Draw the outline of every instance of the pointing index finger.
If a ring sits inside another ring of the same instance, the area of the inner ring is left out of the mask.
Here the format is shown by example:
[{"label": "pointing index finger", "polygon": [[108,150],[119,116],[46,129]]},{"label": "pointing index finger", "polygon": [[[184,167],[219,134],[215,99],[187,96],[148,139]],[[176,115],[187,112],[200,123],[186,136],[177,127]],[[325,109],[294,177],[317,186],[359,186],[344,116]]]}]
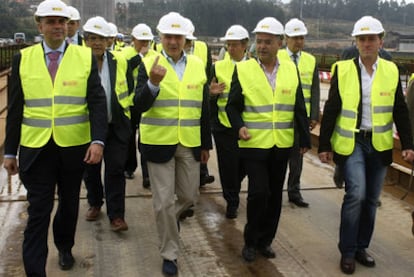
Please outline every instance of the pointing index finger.
[{"label": "pointing index finger", "polygon": [[161,56],[157,56],[155,59],[154,64],[153,62],[152,68],[156,67],[158,65],[159,57]]}]

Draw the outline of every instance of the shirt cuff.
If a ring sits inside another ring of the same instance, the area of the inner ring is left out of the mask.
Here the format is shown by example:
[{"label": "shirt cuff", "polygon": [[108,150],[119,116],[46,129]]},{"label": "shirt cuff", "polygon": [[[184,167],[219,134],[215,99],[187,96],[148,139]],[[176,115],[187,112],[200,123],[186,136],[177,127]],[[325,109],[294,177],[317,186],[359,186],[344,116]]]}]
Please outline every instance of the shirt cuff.
[{"label": "shirt cuff", "polygon": [[92,144],[98,144],[103,146],[104,148],[105,145],[103,141],[97,140],[95,140],[90,143]]},{"label": "shirt cuff", "polygon": [[155,97],[153,98],[157,97],[160,89],[160,87],[153,84],[152,84],[150,80],[148,80],[147,83],[148,86],[152,95]]}]

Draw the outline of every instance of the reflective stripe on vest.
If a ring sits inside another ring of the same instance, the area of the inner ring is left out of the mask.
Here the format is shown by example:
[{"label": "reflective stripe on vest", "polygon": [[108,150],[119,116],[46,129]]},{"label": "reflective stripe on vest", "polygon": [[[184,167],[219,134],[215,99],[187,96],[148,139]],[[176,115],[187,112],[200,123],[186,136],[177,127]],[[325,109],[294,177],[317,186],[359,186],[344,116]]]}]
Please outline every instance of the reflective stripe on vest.
[{"label": "reflective stripe on vest", "polygon": [[119,104],[120,104],[126,117],[131,118],[129,106],[133,105],[132,100],[129,96],[129,89],[126,77],[128,66],[127,60],[125,58],[122,53],[118,52],[111,52],[113,55],[113,59],[116,60],[116,71],[115,90]]},{"label": "reflective stripe on vest", "polygon": [[293,62],[288,62],[283,60],[279,60],[280,64],[277,72],[275,92],[273,91],[262,69],[255,59],[236,63],[239,80],[244,98],[245,105],[245,109],[242,114],[243,120],[251,135],[251,139],[244,141],[239,139],[239,147],[244,148],[259,148],[268,149],[276,145],[278,148],[287,148],[293,146],[294,134],[293,124],[294,118],[294,107],[296,100],[296,94],[299,83],[296,67]]},{"label": "reflective stripe on vest", "polygon": [[[312,87],[313,75],[315,68],[316,62],[315,57],[308,53],[301,50],[301,55],[299,61],[298,68],[300,76],[302,90],[305,101],[307,116],[310,117],[311,87]],[[278,58],[286,58],[292,61],[286,49],[282,49],[278,51]]]},{"label": "reflective stripe on vest", "polygon": [[219,95],[217,100],[218,112],[218,118],[221,124],[226,127],[230,129],[231,125],[227,116],[225,109],[228,99],[229,92],[231,84],[232,76],[234,71],[235,65],[232,60],[229,58],[215,62],[215,66],[216,78],[218,83],[224,83],[225,87],[224,92]]},{"label": "reflective stripe on vest", "polygon": [[90,74],[92,59],[91,49],[72,44],[68,46],[61,61],[53,85],[48,71],[45,60],[44,52],[41,43],[30,47],[26,48],[21,51],[20,73],[21,82],[25,101],[23,111],[23,118],[20,144],[27,147],[37,148],[46,145],[53,133],[53,138],[56,144],[62,147],[66,147],[80,145],[90,142],[90,130],[89,117],[86,100],[87,86],[87,82]]},{"label": "reflective stripe on vest", "polygon": [[[371,96],[372,132],[372,144],[377,151],[383,151],[392,149],[393,145],[393,110],[395,95],[399,80],[399,76],[398,69],[394,63],[379,58],[376,72],[372,83]],[[333,150],[337,153],[343,155],[351,155],[355,146],[355,133],[360,131],[356,129],[357,124],[358,110],[358,106],[360,103],[361,91],[357,68],[353,60],[338,61],[333,69],[338,75],[338,86],[340,95],[342,102],[342,111],[337,121],[337,124],[331,139]]]},{"label": "reflective stripe on vest", "polygon": [[[187,61],[185,71],[181,82],[178,78],[174,70],[163,55],[159,55],[160,57],[158,63],[168,70],[163,80],[160,84],[160,89],[159,93],[150,109],[142,114],[142,118],[140,124],[140,137],[142,143],[156,145],[174,145],[179,143],[187,147],[196,147],[201,145],[201,139],[200,124],[203,95],[204,86],[206,82],[205,69],[200,59],[191,55],[187,55]],[[156,56],[145,57],[143,60],[148,75]]]}]

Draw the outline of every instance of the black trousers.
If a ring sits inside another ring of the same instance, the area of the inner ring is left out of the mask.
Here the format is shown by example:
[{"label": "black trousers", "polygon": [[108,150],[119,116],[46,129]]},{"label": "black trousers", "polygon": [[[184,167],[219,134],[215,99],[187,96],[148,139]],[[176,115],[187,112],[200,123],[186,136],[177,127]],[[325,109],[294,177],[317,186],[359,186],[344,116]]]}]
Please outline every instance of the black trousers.
[{"label": "black trousers", "polygon": [[239,196],[242,180],[247,175],[240,159],[238,144],[238,140],[234,133],[230,131],[215,132],[213,133],[214,137],[218,163],[218,167],[222,189],[224,198],[229,206],[238,208],[239,204]]},{"label": "black trousers", "polygon": [[136,170],[138,166],[137,157],[137,141],[136,136],[137,130],[137,126],[133,120],[131,118],[131,130],[132,132],[129,141],[128,147],[127,158],[125,166],[125,171],[132,173]]},{"label": "black trousers", "polygon": [[287,184],[287,188],[289,200],[299,200],[303,199],[300,190],[300,180],[302,172],[303,164],[303,154],[300,153],[299,136],[297,132],[295,132],[295,139],[290,156],[288,166],[289,164],[289,171]]},{"label": "black trousers", "polygon": [[142,173],[142,177],[145,178],[149,178],[148,170],[147,165],[147,161],[145,155],[141,149],[141,144],[139,140],[138,141],[138,149],[140,153],[140,161]]},{"label": "black trousers", "polygon": [[48,252],[48,230],[50,222],[50,216],[54,205],[55,193],[57,191],[58,203],[56,213],[53,219],[53,232],[55,245],[59,251],[69,250],[74,246],[74,242],[79,206],[79,198],[80,186],[84,169],[84,165],[83,161],[87,147],[87,145],[72,147],[59,147],[51,140],[37,155],[36,159],[31,162],[30,166],[25,165],[26,170],[20,172],[20,177],[27,191],[27,199],[29,203],[28,212],[28,219],[26,228],[24,232],[23,251],[23,260],[26,273],[27,276],[46,276],[45,270]]},{"label": "black trousers", "polygon": [[118,217],[124,219],[125,209],[125,184],[124,167],[127,156],[128,146],[128,141],[120,141],[111,127],[108,130],[107,140],[106,140],[103,159],[105,164],[104,173],[104,189],[102,182],[101,171],[102,163],[91,165],[87,165],[85,175],[85,183],[87,190],[87,197],[89,205],[98,207],[102,206],[104,194],[105,195],[107,210],[107,214],[110,220]]},{"label": "black trousers", "polygon": [[262,153],[261,158],[255,157],[250,158],[243,155],[242,158],[248,177],[247,219],[244,231],[245,244],[249,247],[253,247],[258,248],[267,246],[271,244],[276,234],[277,229],[281,212],[283,186],[290,152],[290,148],[284,149],[274,147],[270,149],[261,149]]}]

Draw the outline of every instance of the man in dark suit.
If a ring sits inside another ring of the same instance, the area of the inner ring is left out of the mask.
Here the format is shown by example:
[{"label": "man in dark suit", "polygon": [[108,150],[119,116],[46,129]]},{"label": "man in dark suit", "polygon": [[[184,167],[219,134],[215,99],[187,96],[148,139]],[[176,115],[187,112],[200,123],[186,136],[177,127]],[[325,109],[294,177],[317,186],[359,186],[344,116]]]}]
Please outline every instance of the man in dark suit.
[{"label": "man in dark suit", "polygon": [[[78,214],[80,186],[84,169],[84,163],[95,164],[101,160],[107,127],[105,96],[98,73],[96,63],[89,49],[73,45],[68,45],[65,40],[69,15],[66,4],[59,0],[49,0],[40,3],[35,13],[38,29],[44,36],[44,42],[24,49],[14,57],[8,95],[8,111],[6,131],[4,166],[11,176],[18,173],[27,191],[28,209],[28,222],[24,233],[23,250],[23,261],[27,276],[46,276],[45,269],[48,251],[47,239],[51,213],[54,203],[55,192],[57,185],[58,206],[53,221],[54,242],[59,252],[59,265],[63,271],[72,268],[74,261],[71,251],[73,247]],[[19,148],[19,167],[16,159]]]},{"label": "man in dark suit", "polygon": [[309,127],[303,94],[296,66],[289,59],[279,59],[277,54],[282,45],[284,29],[282,24],[273,17],[267,17],[259,21],[254,31],[257,55],[257,59],[251,59],[237,63],[233,76],[229,95],[226,107],[226,111],[232,127],[239,137],[239,154],[248,177],[247,220],[244,230],[244,238],[245,244],[242,251],[243,258],[248,262],[255,261],[257,251],[266,258],[275,258],[276,255],[271,245],[276,235],[282,207],[282,193],[288,162],[294,143],[294,132],[298,131],[300,153],[304,154],[310,147],[310,140]]},{"label": "man in dark suit", "polygon": [[125,212],[125,186],[124,167],[127,157],[129,138],[131,133],[130,122],[130,103],[129,95],[133,88],[132,74],[128,69],[128,64],[126,60],[120,53],[114,54],[106,49],[106,42],[110,29],[108,24],[104,18],[97,16],[89,19],[83,27],[86,46],[92,48],[92,52],[96,59],[98,64],[98,70],[101,77],[101,82],[106,94],[108,115],[108,132],[105,145],[104,154],[105,167],[104,174],[104,181],[105,191],[102,186],[101,169],[102,163],[87,166],[85,176],[85,184],[88,191],[87,196],[90,207],[86,215],[86,219],[90,221],[94,221],[98,218],[103,201],[104,191],[106,200],[107,214],[109,218],[112,231],[124,231],[129,228],[124,218]]},{"label": "man in dark suit", "polygon": [[68,7],[70,14],[70,20],[68,23],[67,42],[73,44],[80,45],[84,45],[84,41],[82,36],[81,36],[79,32],[80,24],[81,17],[79,12],[76,8],[72,6],[68,6]]},{"label": "man in dark suit", "polygon": [[177,13],[171,12],[160,19],[157,28],[161,36],[163,49],[160,54],[144,58],[139,68],[136,92],[134,103],[137,109],[142,112],[140,127],[141,150],[146,157],[153,196],[153,203],[156,219],[157,228],[161,242],[160,250],[163,261],[162,271],[168,275],[175,275],[177,271],[177,257],[179,253],[179,227],[177,222],[178,216],[197,201],[199,182],[200,162],[207,163],[209,156],[209,151],[212,147],[208,108],[208,87],[203,63],[197,58],[192,55],[186,55],[183,49],[187,32],[184,18]]}]

